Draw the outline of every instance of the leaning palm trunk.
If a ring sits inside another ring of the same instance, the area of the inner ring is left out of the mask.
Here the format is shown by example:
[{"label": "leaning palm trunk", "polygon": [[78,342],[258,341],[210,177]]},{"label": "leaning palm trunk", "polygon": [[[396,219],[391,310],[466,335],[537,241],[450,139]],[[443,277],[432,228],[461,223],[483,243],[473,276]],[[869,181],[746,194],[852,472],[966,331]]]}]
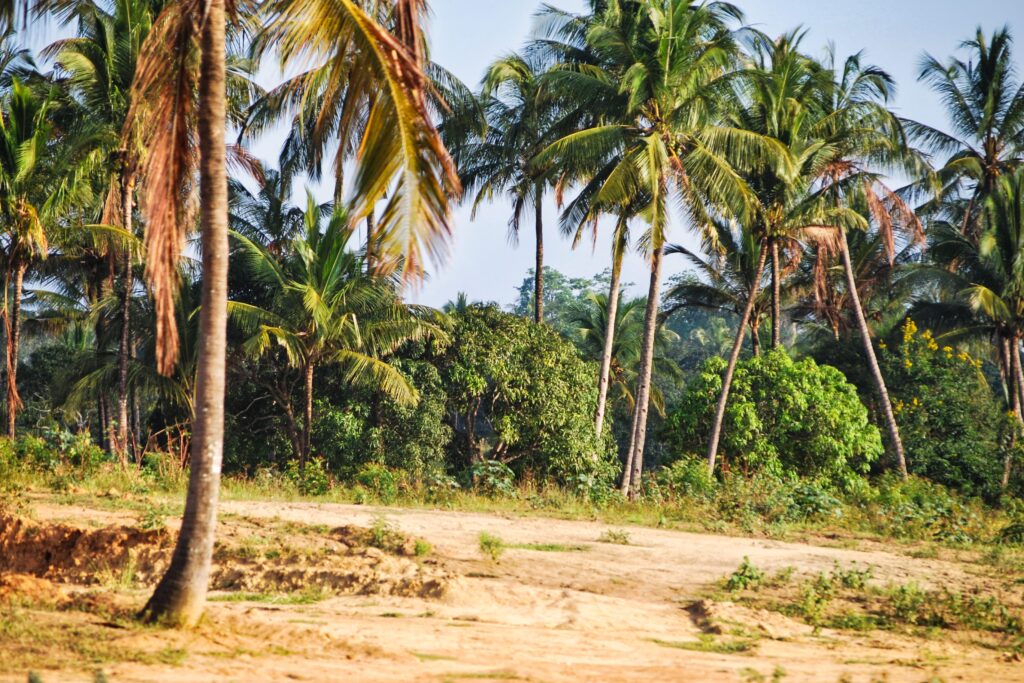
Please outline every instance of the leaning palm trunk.
[{"label": "leaning palm trunk", "polygon": [[772,325],[771,348],[775,349],[781,344],[781,290],[778,242],[776,238],[770,238],[771,265],[772,277]]},{"label": "leaning palm trunk", "polygon": [[768,250],[761,249],[758,264],[747,302],[737,329],[737,334],[730,355],[723,381],[710,436],[707,460],[709,472],[713,475],[715,468],[719,442],[732,381],[743,343],[746,329],[757,297],[760,290],[760,275],[763,271]]},{"label": "leaning palm trunk", "polygon": [[643,458],[647,425],[650,403],[650,395],[655,339],[658,323],[658,315],[660,291],[660,282],[663,259],[663,251],[659,248],[654,248],[652,256],[652,266],[645,320],[644,338],[640,368],[635,410],[636,415],[633,442],[630,458],[632,472],[629,490],[629,497],[634,500],[639,495],[643,468]]},{"label": "leaning palm trunk", "polygon": [[[121,305],[121,321],[122,325],[118,353],[118,416],[116,449],[123,465],[127,460],[128,437],[129,431],[129,413],[128,372],[131,349],[131,328],[130,313],[133,284],[131,245],[126,245],[124,256],[124,288]],[[122,185],[122,221],[126,233],[132,234],[132,220],[134,181],[127,173]]]},{"label": "leaning palm trunk", "polygon": [[855,276],[850,256],[845,230],[840,229],[840,245],[850,302],[853,308],[869,365],[885,418],[891,445],[895,455],[901,475],[905,480],[909,477],[903,446],[885,383],[873,347],[869,330],[857,289]]},{"label": "leaning palm trunk", "polygon": [[144,609],[146,619],[180,625],[194,625],[201,616],[205,601],[215,536],[223,445],[228,263],[227,179],[225,159],[226,97],[225,40],[225,0],[206,0],[202,5],[204,20],[202,25],[198,123],[199,129],[203,284],[199,330],[198,362],[194,405],[192,458],[189,485],[180,533],[169,568]]},{"label": "leaning palm trunk", "polygon": [[605,416],[608,390],[610,381],[611,364],[618,305],[623,252],[616,244],[613,248],[613,261],[604,340],[598,386],[599,392],[595,423],[595,429],[599,439],[602,433]]},{"label": "leaning palm trunk", "polygon": [[17,388],[17,374],[20,340],[20,312],[24,278],[26,266],[20,263],[14,267],[13,278],[13,289],[9,306],[6,300],[11,287],[11,276],[8,275],[5,293],[4,317],[6,344],[6,371],[7,431],[8,436],[13,439],[16,435],[16,424],[17,414],[22,404]]},{"label": "leaning palm trunk", "polygon": [[541,186],[537,186],[535,202],[535,222],[536,242],[535,265],[535,320],[538,324],[544,321],[544,306],[543,302],[544,288],[544,276],[543,272],[544,254],[543,225],[543,212]]}]

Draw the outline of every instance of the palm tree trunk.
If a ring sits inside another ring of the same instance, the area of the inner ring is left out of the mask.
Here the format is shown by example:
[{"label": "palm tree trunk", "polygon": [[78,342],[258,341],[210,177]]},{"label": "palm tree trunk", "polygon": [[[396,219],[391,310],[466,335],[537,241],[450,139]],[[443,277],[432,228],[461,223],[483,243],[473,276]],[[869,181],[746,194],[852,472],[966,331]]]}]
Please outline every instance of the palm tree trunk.
[{"label": "palm tree trunk", "polygon": [[368,273],[374,273],[376,257],[376,244],[377,238],[375,216],[373,209],[371,209],[366,218],[366,248],[365,255],[366,269]]},{"label": "palm tree trunk", "polygon": [[903,446],[884,379],[882,375],[872,343],[870,333],[858,293],[845,230],[840,230],[840,245],[850,302],[853,307],[866,355],[885,418],[891,446],[896,456],[901,476],[905,479],[909,477]]},{"label": "palm tree trunk", "polygon": [[778,347],[780,343],[781,333],[781,293],[779,257],[779,250],[777,238],[770,238],[771,265],[772,277],[772,325],[771,348],[774,349]]},{"label": "palm tree trunk", "polygon": [[599,439],[603,429],[609,384],[614,336],[616,327],[617,311],[620,295],[620,285],[623,254],[621,249],[613,248],[613,257],[611,281],[609,293],[604,344],[602,355],[598,386],[599,392],[595,423],[595,429]]},{"label": "palm tree trunk", "polygon": [[536,191],[535,206],[536,257],[535,262],[535,322],[540,323],[544,321],[544,305],[543,301],[544,289],[544,282],[543,267],[544,259],[542,193],[539,184]]},{"label": "palm tree trunk", "polygon": [[19,356],[20,338],[20,314],[24,277],[26,265],[19,263],[14,270],[13,290],[10,305],[10,317],[7,323],[7,388],[6,395],[8,411],[7,416],[8,420],[7,433],[10,438],[15,438],[17,414],[22,404],[17,388],[17,372]]},{"label": "palm tree trunk", "polygon": [[[124,256],[124,290],[122,295],[121,310],[122,325],[118,353],[118,416],[116,449],[123,465],[126,461],[129,427],[129,416],[128,373],[131,348],[131,327],[130,314],[133,285],[132,258],[130,245],[126,245]],[[127,174],[122,183],[122,219],[125,232],[132,233],[132,217],[134,180]]]},{"label": "palm tree trunk", "polygon": [[226,129],[225,0],[205,0],[201,5],[204,15],[201,42],[198,127],[199,133],[203,283],[199,330],[198,366],[196,374],[194,435],[189,486],[181,528],[170,566],[143,611],[147,620],[186,626],[194,625],[199,619],[204,607],[215,537],[221,466],[223,452],[228,260],[228,208],[225,135]]},{"label": "palm tree trunk", "polygon": [[[1008,338],[1003,337],[1001,344],[1007,368],[1008,381],[1006,385],[1009,391],[1011,410],[1015,419],[1024,425],[1024,418],[1022,414],[1020,371],[1019,337],[1015,336]],[[1008,488],[1012,473],[1012,454],[1016,439],[1016,432],[1011,438],[1011,446],[1004,458],[1004,468],[1001,483],[1001,487],[1004,491]],[[1014,352],[1015,347],[1018,351]]]},{"label": "palm tree trunk", "polygon": [[655,339],[658,323],[658,314],[660,302],[660,290],[663,253],[662,249],[653,249],[651,275],[645,319],[644,341],[643,345],[635,410],[637,414],[635,430],[635,441],[632,451],[632,474],[629,493],[631,499],[636,499],[639,494],[643,467],[643,460],[650,403],[650,397]]},{"label": "palm tree trunk", "polygon": [[755,318],[750,322],[750,326],[752,350],[752,354],[757,358],[760,354],[761,348],[759,331],[760,321]]},{"label": "palm tree trunk", "polygon": [[632,412],[629,446],[626,452],[626,459],[624,463],[624,469],[620,484],[620,491],[624,497],[630,494],[633,475],[634,450],[636,441],[638,417],[638,413],[635,402]]},{"label": "palm tree trunk", "polygon": [[[760,288],[760,278],[755,276],[746,305],[737,329],[737,334],[731,351],[723,381],[710,436],[707,457],[709,471],[713,476],[717,455],[719,442],[724,420],[725,412],[732,380],[742,347],[746,329]],[[761,249],[756,274],[762,274],[767,256],[767,249]]]},{"label": "palm tree trunk", "polygon": [[300,472],[304,471],[306,463],[310,454],[311,446],[311,433],[313,417],[313,409],[314,367],[312,362],[308,362],[304,369],[304,408],[302,442],[302,450],[299,463]]}]

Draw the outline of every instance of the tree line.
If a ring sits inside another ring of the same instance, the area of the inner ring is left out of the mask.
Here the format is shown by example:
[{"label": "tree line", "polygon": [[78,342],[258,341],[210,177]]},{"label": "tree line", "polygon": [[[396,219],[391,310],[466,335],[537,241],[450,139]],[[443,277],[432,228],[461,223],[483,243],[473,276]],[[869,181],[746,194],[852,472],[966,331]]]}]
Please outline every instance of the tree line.
[{"label": "tree line", "polygon": [[[791,322],[803,338],[859,339],[892,460],[903,477],[910,472],[877,333],[912,316],[954,339],[984,344],[1009,410],[1020,424],[1024,385],[1020,356],[1024,302],[1018,265],[1024,212],[1024,93],[1015,74],[1009,30],[978,34],[962,46],[968,59],[922,57],[920,78],[932,86],[948,115],[949,130],[931,128],[893,113],[894,80],[862,55],[813,57],[800,29],[773,38],[745,25],[738,6],[677,0],[592,0],[582,15],[542,7],[534,36],[520,52],[496,60],[474,92],[429,58],[425,0],[233,0],[41,0],[25,3],[9,0],[0,4],[6,37],[0,50],[0,194],[7,435],[40,423],[18,389],[23,337],[34,359],[21,372],[39,372],[45,340],[60,340],[51,388],[63,384],[59,414],[47,409],[46,419],[91,434],[124,464],[175,436],[191,462],[188,500],[172,565],[146,609],[148,617],[188,623],[199,617],[209,568],[224,447],[225,389],[259,386],[300,469],[316,454],[317,386],[340,377],[347,391],[368,390],[369,426],[424,402],[426,359],[447,386],[443,409],[464,438],[471,465],[550,449],[565,456],[557,471],[578,478],[600,461],[616,470],[623,495],[641,495],[651,411],[664,408],[666,388],[657,381],[680,371],[663,351],[672,341],[671,316],[724,310],[733,329],[704,325],[702,343],[726,356],[705,440],[704,467],[715,474],[735,376],[798,377],[810,368],[746,371],[741,358],[749,334],[752,354],[782,347]],[[480,203],[510,198],[512,236],[532,217],[536,244],[534,279],[522,307],[540,326],[526,327],[462,300],[447,315],[402,302],[403,286],[443,259],[456,202]],[[542,202],[550,194],[560,205],[559,231],[577,244],[607,229],[613,246],[605,293],[594,291],[566,324],[582,350],[568,354],[547,322]],[[75,33],[39,51],[49,70],[20,43],[17,29],[45,16]],[[646,298],[622,301],[622,257],[635,247],[651,268]],[[251,157],[247,144],[282,121],[290,128],[275,170]],[[293,200],[292,183],[302,176],[334,185],[330,202]],[[583,411],[564,411],[585,371],[578,354],[596,360]],[[269,59],[293,76],[265,91],[254,76]],[[664,287],[666,257],[682,256],[693,270]],[[547,431],[531,439],[530,410],[568,438],[554,446]],[[548,403],[533,400],[527,381],[560,387]],[[483,423],[496,436],[486,458],[477,431]],[[621,460],[608,458],[612,428],[624,446]],[[684,233],[699,236],[699,252],[675,243]],[[705,339],[733,331],[727,349]],[[235,429],[244,424],[245,406],[229,414]],[[624,420],[613,420],[614,403],[626,406]],[[1004,486],[1014,465],[1006,456]]]}]

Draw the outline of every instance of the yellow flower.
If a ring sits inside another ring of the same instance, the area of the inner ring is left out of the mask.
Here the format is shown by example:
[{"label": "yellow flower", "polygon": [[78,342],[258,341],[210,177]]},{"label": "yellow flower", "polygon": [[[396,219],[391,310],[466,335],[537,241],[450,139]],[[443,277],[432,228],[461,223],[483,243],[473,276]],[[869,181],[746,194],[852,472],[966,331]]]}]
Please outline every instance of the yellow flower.
[{"label": "yellow flower", "polygon": [[907,320],[904,326],[903,331],[903,338],[904,342],[909,342],[913,338],[916,333],[918,329],[916,325],[913,320]]},{"label": "yellow flower", "polygon": [[906,369],[910,369],[914,366],[913,365],[912,361],[909,359],[905,359],[904,364],[904,365]]},{"label": "yellow flower", "polygon": [[950,355],[953,351],[953,348],[949,346],[944,346],[942,350],[946,353]]}]

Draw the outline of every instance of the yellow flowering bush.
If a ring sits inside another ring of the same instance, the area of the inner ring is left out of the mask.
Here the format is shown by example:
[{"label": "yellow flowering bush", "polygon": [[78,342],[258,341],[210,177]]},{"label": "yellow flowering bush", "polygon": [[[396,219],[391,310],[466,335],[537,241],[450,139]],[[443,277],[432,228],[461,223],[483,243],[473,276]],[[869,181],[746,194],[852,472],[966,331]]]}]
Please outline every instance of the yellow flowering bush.
[{"label": "yellow flowering bush", "polygon": [[997,496],[1003,457],[1000,438],[1006,418],[982,371],[983,363],[965,351],[943,344],[928,330],[920,330],[914,321],[909,320],[901,327],[897,345],[887,346],[879,344],[879,360],[890,394],[911,472],[972,495]]}]

